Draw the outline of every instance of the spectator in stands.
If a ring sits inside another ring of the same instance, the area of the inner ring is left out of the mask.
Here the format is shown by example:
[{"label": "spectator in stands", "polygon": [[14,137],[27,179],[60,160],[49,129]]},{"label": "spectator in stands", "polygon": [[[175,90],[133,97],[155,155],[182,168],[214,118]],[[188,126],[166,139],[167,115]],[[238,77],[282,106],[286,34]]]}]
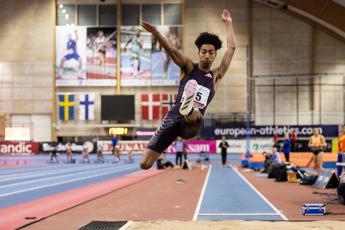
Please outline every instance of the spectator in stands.
[{"label": "spectator in stands", "polygon": [[90,163],[89,154],[89,150],[87,142],[84,142],[82,146],[82,163]]},{"label": "spectator in stands", "polygon": [[323,160],[323,150],[326,146],[326,142],[324,136],[320,134],[320,129],[318,128],[314,128],[313,130],[313,134],[310,138],[309,141],[308,146],[312,152],[313,153],[313,157],[312,158],[309,162],[307,166],[308,168],[312,161],[314,161],[315,167],[318,173],[322,170]]},{"label": "spectator in stands", "polygon": [[199,155],[199,160],[198,158],[197,163],[200,163],[201,165],[201,169],[203,170],[208,168],[209,166],[210,161],[209,154],[209,153],[202,151],[201,151]]},{"label": "spectator in stands", "polygon": [[162,152],[157,160],[157,169],[165,169],[170,167],[171,168],[175,167],[174,166],[170,161],[166,160],[164,152],[163,154]]},{"label": "spectator in stands", "polygon": [[290,162],[290,158],[291,144],[289,136],[289,133],[285,133],[284,138],[282,150],[285,156],[286,162]]},{"label": "spectator in stands", "polygon": [[221,142],[220,143],[218,147],[221,148],[221,155],[222,161],[222,165],[225,166],[227,162],[227,148],[229,148],[229,145],[227,141],[226,140],[225,136],[222,136]]}]

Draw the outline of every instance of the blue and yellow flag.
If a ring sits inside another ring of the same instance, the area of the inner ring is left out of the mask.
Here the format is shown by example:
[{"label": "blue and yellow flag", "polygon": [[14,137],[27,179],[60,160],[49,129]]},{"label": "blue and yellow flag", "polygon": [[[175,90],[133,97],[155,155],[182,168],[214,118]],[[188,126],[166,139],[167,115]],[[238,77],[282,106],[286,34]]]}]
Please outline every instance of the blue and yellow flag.
[{"label": "blue and yellow flag", "polygon": [[75,95],[73,94],[59,94],[58,97],[59,116],[59,119],[62,120],[66,121],[70,120],[74,120],[74,111],[75,99]]}]

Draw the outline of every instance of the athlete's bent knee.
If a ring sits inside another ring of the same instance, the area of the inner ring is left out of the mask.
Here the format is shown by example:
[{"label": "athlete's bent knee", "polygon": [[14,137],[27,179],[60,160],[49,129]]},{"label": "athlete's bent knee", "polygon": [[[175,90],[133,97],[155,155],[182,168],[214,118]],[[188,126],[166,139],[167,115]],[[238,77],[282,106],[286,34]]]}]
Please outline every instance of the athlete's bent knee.
[{"label": "athlete's bent knee", "polygon": [[152,166],[153,165],[148,162],[140,162],[140,165],[141,169],[147,170],[151,168]]}]

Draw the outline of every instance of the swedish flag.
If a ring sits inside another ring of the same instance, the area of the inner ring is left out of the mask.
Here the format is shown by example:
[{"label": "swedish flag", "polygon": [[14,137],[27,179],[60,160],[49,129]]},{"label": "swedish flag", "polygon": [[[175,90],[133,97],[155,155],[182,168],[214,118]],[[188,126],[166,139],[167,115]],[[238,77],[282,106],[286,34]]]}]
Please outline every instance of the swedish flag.
[{"label": "swedish flag", "polygon": [[59,94],[58,97],[59,115],[59,119],[62,120],[66,121],[70,120],[74,120],[74,113],[75,95],[73,94]]}]

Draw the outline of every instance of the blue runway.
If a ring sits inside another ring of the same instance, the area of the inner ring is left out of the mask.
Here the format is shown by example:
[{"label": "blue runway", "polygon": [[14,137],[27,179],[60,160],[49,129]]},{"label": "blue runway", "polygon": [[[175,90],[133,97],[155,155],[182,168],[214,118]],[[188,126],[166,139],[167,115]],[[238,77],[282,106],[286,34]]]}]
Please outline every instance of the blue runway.
[{"label": "blue runway", "polygon": [[54,194],[89,185],[123,176],[140,170],[138,162],[131,164],[126,164],[123,162],[116,164],[56,164],[43,166],[29,167],[5,168],[0,170],[0,208],[4,208],[30,201]]},{"label": "blue runway", "polygon": [[204,220],[229,220],[233,219],[244,220],[283,220],[286,218],[278,212],[267,200],[247,183],[244,177],[241,176],[236,170],[231,167],[213,166],[211,167],[209,172],[204,191],[193,219]]}]

